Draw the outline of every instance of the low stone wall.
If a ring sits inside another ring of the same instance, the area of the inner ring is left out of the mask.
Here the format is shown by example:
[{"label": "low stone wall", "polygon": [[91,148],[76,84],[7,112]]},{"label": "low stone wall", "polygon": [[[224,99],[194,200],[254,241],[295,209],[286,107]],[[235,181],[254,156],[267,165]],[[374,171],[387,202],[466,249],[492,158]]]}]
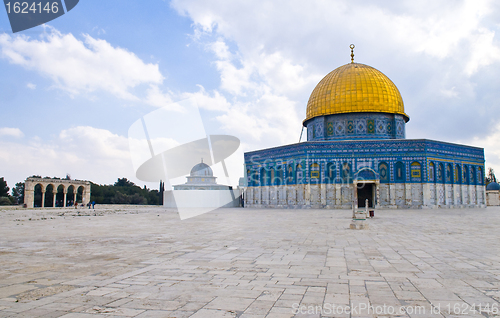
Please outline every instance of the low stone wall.
[{"label": "low stone wall", "polygon": [[237,188],[233,190],[182,190],[164,191],[164,206],[168,208],[176,208],[180,207],[187,208],[207,208],[230,207],[238,207],[240,203],[240,192]]},{"label": "low stone wall", "polygon": [[[486,207],[486,198],[485,187],[480,185],[473,185],[414,183],[387,183],[377,185],[378,197],[375,198],[376,208],[427,208],[450,207],[460,208],[473,207]],[[251,187],[247,187],[245,198],[245,207],[282,208],[352,208],[354,186],[338,184],[300,184],[294,185]]]}]

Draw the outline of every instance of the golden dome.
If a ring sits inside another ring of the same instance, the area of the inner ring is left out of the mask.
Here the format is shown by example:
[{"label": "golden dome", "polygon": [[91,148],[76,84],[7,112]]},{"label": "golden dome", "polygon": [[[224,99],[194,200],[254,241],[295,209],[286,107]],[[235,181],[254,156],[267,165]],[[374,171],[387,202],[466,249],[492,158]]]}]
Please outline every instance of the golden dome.
[{"label": "golden dome", "polygon": [[409,120],[409,116],[405,114],[403,100],[399,91],[395,85],[386,75],[374,68],[360,63],[350,63],[334,70],[324,77],[315,88],[310,96],[307,106],[306,115],[304,122],[315,117],[326,115],[359,112],[377,112],[403,115],[406,122]]}]

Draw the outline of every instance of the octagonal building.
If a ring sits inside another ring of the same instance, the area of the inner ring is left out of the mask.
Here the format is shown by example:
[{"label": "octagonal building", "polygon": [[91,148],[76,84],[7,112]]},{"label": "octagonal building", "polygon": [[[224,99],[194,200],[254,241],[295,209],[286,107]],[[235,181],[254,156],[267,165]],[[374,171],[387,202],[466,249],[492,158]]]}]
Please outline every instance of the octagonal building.
[{"label": "octagonal building", "polygon": [[363,208],[367,199],[370,207],[383,208],[485,207],[484,164],[484,150],[480,148],[425,139],[405,139],[405,126],[410,118],[405,112],[403,100],[395,84],[378,69],[352,61],[348,64],[338,67],[323,78],[314,89],[309,99],[303,124],[307,129],[307,142],[260,150],[245,153],[246,176],[248,185],[245,197],[245,207],[307,208],[351,208],[353,204]]}]

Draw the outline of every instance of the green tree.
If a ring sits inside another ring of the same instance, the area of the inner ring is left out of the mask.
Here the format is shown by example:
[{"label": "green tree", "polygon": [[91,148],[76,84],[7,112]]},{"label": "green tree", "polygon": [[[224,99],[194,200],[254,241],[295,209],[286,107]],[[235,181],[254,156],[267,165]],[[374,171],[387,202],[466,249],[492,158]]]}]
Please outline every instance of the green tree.
[{"label": "green tree", "polygon": [[130,203],[130,199],[128,195],[124,194],[119,191],[117,191],[111,200],[111,203],[116,204],[128,204]]},{"label": "green tree", "polygon": [[157,205],[159,202],[159,197],[158,190],[151,190],[144,186],[143,188],[136,185],[131,181],[126,178],[118,178],[116,182],[112,185],[102,185],[91,183],[91,201],[94,201],[98,204],[144,204]]},{"label": "green tree", "polygon": [[497,182],[496,177],[494,171],[494,169],[490,167],[488,169],[488,173],[486,177],[486,182],[487,184],[493,182]]},{"label": "green tree", "polygon": [[128,178],[118,178],[117,182],[115,182],[114,186],[125,187],[130,187],[135,186],[135,184],[127,179]]},{"label": "green tree", "polygon": [[0,205],[11,205],[12,203],[8,197],[0,197]]},{"label": "green tree", "polygon": [[4,177],[1,177],[0,180],[0,197],[7,197],[9,196],[9,192],[10,188],[7,186],[7,182],[4,179]]},{"label": "green tree", "polygon": [[25,183],[23,182],[18,182],[12,190],[12,196],[15,200],[15,203],[20,204],[24,203],[24,193]]}]

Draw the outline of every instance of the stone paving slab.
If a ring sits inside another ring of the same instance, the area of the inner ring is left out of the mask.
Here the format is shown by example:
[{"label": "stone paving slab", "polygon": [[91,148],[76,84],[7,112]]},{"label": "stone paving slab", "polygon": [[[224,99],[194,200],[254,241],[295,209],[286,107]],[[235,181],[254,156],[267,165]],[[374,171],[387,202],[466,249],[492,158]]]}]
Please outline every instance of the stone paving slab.
[{"label": "stone paving slab", "polygon": [[66,209],[0,210],[0,317],[63,317],[67,318],[112,317],[245,317],[500,317],[500,208],[474,209],[403,210],[377,210],[375,218],[368,220],[369,230],[349,230],[351,211],[340,210],[220,209],[182,222],[175,211],[160,207],[102,206],[95,209]]}]

